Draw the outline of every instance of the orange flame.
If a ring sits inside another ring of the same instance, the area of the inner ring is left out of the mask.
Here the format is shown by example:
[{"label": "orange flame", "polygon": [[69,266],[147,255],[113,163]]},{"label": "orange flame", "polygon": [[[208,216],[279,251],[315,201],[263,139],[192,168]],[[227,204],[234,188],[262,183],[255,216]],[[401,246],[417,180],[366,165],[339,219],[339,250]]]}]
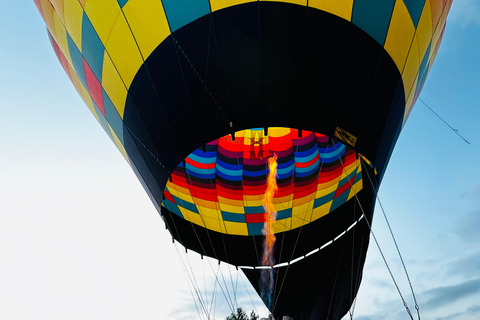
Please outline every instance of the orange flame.
[{"label": "orange flame", "polygon": [[[273,228],[276,220],[277,212],[273,204],[273,198],[278,189],[276,181],[277,165],[277,157],[274,153],[274,156],[268,158],[269,172],[267,183],[267,188],[263,198],[263,206],[265,210],[264,219],[264,227],[262,231],[265,237],[263,245],[263,249],[262,266],[273,266],[275,262],[273,256],[273,250],[276,239]],[[261,269],[260,284],[261,298],[269,309],[272,305],[274,282],[274,276],[273,269]]]},{"label": "orange flame", "polygon": [[273,204],[273,198],[277,191],[278,187],[276,182],[277,164],[277,157],[275,153],[274,156],[268,158],[269,173],[268,178],[267,184],[267,188],[262,201],[265,211],[265,219],[263,233],[265,236],[264,250],[263,254],[262,265],[267,265],[272,266],[274,262],[273,259],[273,247],[275,243],[276,239],[273,229],[276,218],[277,212]]}]

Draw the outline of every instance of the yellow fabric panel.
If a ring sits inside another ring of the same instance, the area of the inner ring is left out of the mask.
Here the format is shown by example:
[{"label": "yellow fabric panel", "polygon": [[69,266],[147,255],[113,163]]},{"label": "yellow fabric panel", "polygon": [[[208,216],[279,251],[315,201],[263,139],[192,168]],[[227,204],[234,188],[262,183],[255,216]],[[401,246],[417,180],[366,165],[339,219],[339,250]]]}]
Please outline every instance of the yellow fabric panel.
[{"label": "yellow fabric panel", "polygon": [[282,202],[276,201],[276,199],[274,199],[274,204],[273,202],[274,208],[277,212],[283,210],[284,210],[291,207],[292,205],[292,201],[288,201]]},{"label": "yellow fabric panel", "polygon": [[219,202],[220,208],[223,212],[224,211],[235,213],[245,213],[243,205],[241,206],[234,206],[224,203]]},{"label": "yellow fabric panel", "polygon": [[68,49],[67,34],[64,26],[62,21],[61,21],[59,16],[56,14],[54,14],[53,18],[55,33],[55,37],[56,41],[62,52],[65,56],[69,63],[73,63],[71,62],[70,53]]},{"label": "yellow fabric panel", "polygon": [[219,220],[219,211],[216,209],[212,209],[203,207],[199,207],[197,204],[197,207],[200,213],[203,217],[207,217]]},{"label": "yellow fabric panel", "polygon": [[291,228],[294,229],[302,226],[310,222],[312,218],[312,210],[309,210],[302,214],[297,215],[293,215],[291,219]]},{"label": "yellow fabric panel", "polygon": [[432,36],[432,27],[431,22],[432,20],[430,8],[429,6],[425,5],[417,27],[416,36],[418,40],[418,46],[420,61],[422,60],[427,50],[431,40]]},{"label": "yellow fabric panel", "polygon": [[[193,198],[192,197],[190,193],[187,189],[182,188],[177,185],[172,191],[173,191],[172,194],[184,201],[194,204]],[[181,205],[181,203],[178,204]]]},{"label": "yellow fabric panel", "polygon": [[53,36],[55,36],[55,31],[53,18],[55,11],[52,5],[46,0],[41,0],[42,11],[44,20],[48,29]]},{"label": "yellow fabric panel", "polygon": [[112,61],[119,73],[122,80],[128,89],[135,75],[143,62],[137,46],[131,33],[126,21],[122,15],[119,15],[114,25],[107,43],[106,44],[106,49]]},{"label": "yellow fabric panel", "polygon": [[248,234],[247,224],[245,223],[241,223],[225,221],[224,222],[226,228],[227,234],[230,234],[243,235],[247,236]]},{"label": "yellow fabric panel", "polygon": [[134,35],[141,52],[144,60],[148,57],[151,53],[170,33],[169,26],[167,20],[161,1],[155,0],[129,0],[122,9],[125,15],[129,25]]},{"label": "yellow fabric panel", "polygon": [[315,195],[315,198],[319,198],[329,194],[335,191],[338,187],[338,180],[337,182],[327,187],[325,187],[321,189],[317,189],[317,191]]},{"label": "yellow fabric panel", "polygon": [[221,223],[218,219],[214,219],[203,216],[203,221],[205,225],[205,227],[211,230],[218,232],[225,233],[225,226],[224,228],[222,221]]},{"label": "yellow fabric panel", "polygon": [[57,13],[61,21],[64,23],[64,0],[49,0],[52,5]]},{"label": "yellow fabric panel", "polygon": [[305,213],[310,209],[308,208],[313,207],[313,202],[311,205],[310,201],[309,201],[299,205],[294,205],[292,209],[292,217],[300,216],[305,215]]},{"label": "yellow fabric panel", "polygon": [[104,54],[103,68],[102,73],[102,86],[112,102],[119,114],[122,119],[123,119],[125,104],[127,93],[125,86],[108,54]]},{"label": "yellow fabric panel", "polygon": [[313,208],[312,217],[312,221],[314,221],[324,216],[330,212],[331,204],[332,206],[332,201],[331,201],[327,203],[314,209]]},{"label": "yellow fabric panel", "polygon": [[222,9],[228,7],[240,4],[251,2],[255,2],[258,0],[210,0],[211,12]]},{"label": "yellow fabric panel", "polygon": [[84,9],[89,19],[90,20],[103,44],[107,43],[109,35],[118,16],[121,12],[120,7],[117,0],[103,0],[99,1],[97,0],[95,1],[89,1],[85,3]]},{"label": "yellow fabric panel", "polygon": [[80,51],[82,50],[81,41],[82,29],[83,9],[78,0],[65,0],[64,4],[65,26],[67,31],[76,45]]},{"label": "yellow fabric panel", "polygon": [[178,206],[178,207],[182,214],[185,218],[185,220],[189,221],[200,226],[205,227],[204,221],[203,221],[201,216],[200,215],[182,207],[183,206]]},{"label": "yellow fabric panel", "polygon": [[341,1],[335,0],[336,1],[328,0],[310,0],[308,6],[316,8],[325,11],[340,17],[348,21],[351,21],[354,0],[345,0]]},{"label": "yellow fabric panel", "polygon": [[112,135],[114,143],[129,165],[131,166],[131,164],[129,158],[125,149],[121,142],[114,131],[110,125],[109,124],[110,131]]},{"label": "yellow fabric panel", "polygon": [[391,56],[400,72],[402,72],[406,61],[409,50],[415,34],[415,29],[409,13],[403,1],[396,1],[384,47],[389,54]]},{"label": "yellow fabric panel", "polygon": [[419,69],[420,63],[419,53],[418,48],[418,43],[416,39],[412,43],[412,44],[406,63],[402,76],[403,81],[405,90],[406,97],[408,97],[413,85]]},{"label": "yellow fabric panel", "polygon": [[[405,125],[405,123],[407,120],[410,113],[411,109],[413,106],[413,101],[415,94],[415,90],[411,90],[411,91],[408,96],[408,98],[406,104],[404,116],[403,125]],[[418,79],[416,78],[413,85],[416,87],[416,82],[417,84]]]},{"label": "yellow fabric panel", "polygon": [[273,227],[273,231],[274,233],[278,233],[286,231],[291,230],[291,228],[292,218],[285,218],[287,219],[278,220],[274,222]]},{"label": "yellow fabric panel", "polygon": [[[268,136],[273,137],[282,137],[288,134],[291,132],[289,128],[279,127],[275,127],[273,128],[269,128],[268,131]],[[263,130],[262,133],[263,135]]]},{"label": "yellow fabric panel", "polygon": [[361,180],[354,184],[350,190],[347,200],[347,201],[351,199],[355,194],[363,188],[363,185],[362,180]]}]

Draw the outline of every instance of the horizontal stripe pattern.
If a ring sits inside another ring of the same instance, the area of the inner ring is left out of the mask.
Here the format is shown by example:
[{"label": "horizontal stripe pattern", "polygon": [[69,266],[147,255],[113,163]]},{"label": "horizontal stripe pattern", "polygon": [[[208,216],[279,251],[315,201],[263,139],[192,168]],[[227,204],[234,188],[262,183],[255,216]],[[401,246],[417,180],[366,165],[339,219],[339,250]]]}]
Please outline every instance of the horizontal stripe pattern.
[{"label": "horizontal stripe pattern", "polygon": [[[335,142],[322,134],[304,131],[299,135],[298,130],[286,128],[269,128],[269,135],[265,137],[263,129],[254,129],[237,132],[235,141],[228,135],[209,143],[206,152],[201,148],[191,153],[177,168],[172,174],[172,181],[167,183],[166,194],[163,205],[171,211],[187,220],[218,232],[242,235],[262,235],[265,211],[262,205],[262,199],[266,189],[266,180],[268,173],[267,163],[269,156],[277,155],[277,182],[279,189],[274,198],[274,204],[277,210],[276,232],[288,231],[324,216],[347,201],[362,188],[362,178],[360,162],[355,152],[340,142]],[[212,228],[212,223],[206,224],[210,219],[215,219],[218,223]]]}]

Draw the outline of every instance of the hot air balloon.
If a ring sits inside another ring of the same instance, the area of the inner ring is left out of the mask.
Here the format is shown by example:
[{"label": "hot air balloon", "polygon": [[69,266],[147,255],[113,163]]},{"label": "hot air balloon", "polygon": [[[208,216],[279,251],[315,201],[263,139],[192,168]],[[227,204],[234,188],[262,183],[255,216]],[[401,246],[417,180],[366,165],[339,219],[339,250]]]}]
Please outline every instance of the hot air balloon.
[{"label": "hot air balloon", "polygon": [[[294,319],[340,319],[349,309],[359,289],[367,249],[376,194],[398,137],[421,90],[439,47],[452,0],[294,0],[272,1],[235,0],[34,0],[47,26],[51,43],[61,64],[83,100],[130,165],[162,217],[173,238],[189,249],[241,268],[276,318],[288,315]],[[277,158],[276,184],[278,188],[271,201],[277,216],[271,223],[271,232],[276,238],[270,262],[262,264],[266,217],[263,200],[269,175],[268,158]],[[263,295],[261,279],[266,270],[273,280],[268,296]]]}]

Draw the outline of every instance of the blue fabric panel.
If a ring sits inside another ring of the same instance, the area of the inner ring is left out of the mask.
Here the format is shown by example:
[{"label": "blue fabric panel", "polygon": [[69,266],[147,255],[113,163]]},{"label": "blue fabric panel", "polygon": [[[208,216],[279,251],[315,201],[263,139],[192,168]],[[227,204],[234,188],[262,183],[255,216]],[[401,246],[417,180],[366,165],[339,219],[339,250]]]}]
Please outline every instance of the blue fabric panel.
[{"label": "blue fabric panel", "polygon": [[246,221],[245,214],[238,213],[234,213],[223,211],[221,211],[224,222],[225,221],[235,222],[246,223]]},{"label": "blue fabric panel", "polygon": [[121,8],[123,8],[123,6],[129,1],[127,0],[117,0]]},{"label": "blue fabric panel", "polygon": [[[315,153],[316,150],[318,150],[318,146],[316,145],[313,146],[313,147],[308,150],[304,151],[296,152],[294,152],[295,158],[303,158],[308,157]],[[298,159],[297,162],[299,162]]]},{"label": "blue fabric panel", "polygon": [[292,214],[292,208],[288,208],[288,209],[278,211],[277,214],[276,220],[280,220],[288,218],[291,218]]},{"label": "blue fabric panel", "polygon": [[342,147],[338,147],[337,149],[329,151],[328,153],[323,153],[321,150],[320,155],[321,161],[325,163],[330,163],[338,160],[338,158],[344,155],[345,151],[345,147],[344,146]]},{"label": "blue fabric panel", "polygon": [[318,160],[310,166],[304,168],[296,167],[295,170],[296,174],[299,173],[311,173],[313,171],[317,170],[319,167],[319,160]]},{"label": "blue fabric panel", "polygon": [[171,31],[173,32],[185,25],[205,15],[210,13],[210,6],[208,0],[162,0],[163,5],[170,25]]},{"label": "blue fabric panel", "polygon": [[314,209],[319,207],[329,202],[329,201],[333,200],[335,193],[335,191],[334,191],[322,197],[318,198],[314,200],[314,204],[313,207]]},{"label": "blue fabric panel", "polygon": [[295,169],[295,166],[293,162],[289,167],[281,169],[278,169],[277,167],[277,173],[278,179],[282,179],[292,175]]},{"label": "blue fabric panel", "polygon": [[419,70],[419,78],[417,83],[416,92],[419,92],[419,90],[422,90],[424,84],[427,76],[428,74],[427,69],[428,71],[429,62],[428,58],[430,53],[431,43],[430,43],[425,54],[420,67]]},{"label": "blue fabric panel", "polygon": [[247,223],[248,234],[251,235],[262,235],[262,231],[264,227],[264,224],[262,223]]},{"label": "blue fabric panel", "polygon": [[102,77],[103,61],[105,49],[99,37],[90,21],[84,11],[82,22],[82,53],[86,62],[88,64],[99,81],[100,82],[102,81]]},{"label": "blue fabric panel", "polygon": [[252,214],[261,213],[265,213],[265,208],[264,210],[263,206],[246,206],[244,207],[245,213]]},{"label": "blue fabric panel", "polygon": [[313,174],[317,169],[318,171],[318,164],[316,167],[300,168],[296,168],[295,173],[296,177],[300,178],[309,176]]},{"label": "blue fabric panel", "polygon": [[206,170],[202,173],[198,172],[188,169],[186,169],[186,174],[192,176],[196,177],[196,178],[208,180],[209,179],[215,179],[215,172],[212,173],[210,169],[208,171]]},{"label": "blue fabric panel", "polygon": [[268,174],[268,169],[263,169],[265,170],[257,171],[250,171],[244,170],[243,173],[244,176],[253,177],[255,177],[264,176]]},{"label": "blue fabric panel", "polygon": [[102,87],[102,92],[105,112],[106,118],[108,122],[118,137],[122,144],[124,144],[123,131],[123,122],[121,118],[113,104],[106,93]]},{"label": "blue fabric panel", "polygon": [[385,41],[389,25],[395,2],[395,0],[356,0],[353,9],[352,22],[359,27],[377,41],[381,45],[383,46]]},{"label": "blue fabric panel", "polygon": [[216,162],[218,168],[219,166],[225,169],[234,171],[237,170],[242,170],[243,166],[242,164],[231,164],[221,161],[223,160],[217,159]]},{"label": "blue fabric panel", "polygon": [[343,204],[347,201],[350,189],[348,189],[342,194],[333,200],[332,205],[330,209],[330,213],[331,212]]},{"label": "blue fabric panel", "polygon": [[177,205],[172,203],[172,202],[167,199],[166,199],[162,201],[162,203],[168,210],[172,212],[178,216],[182,218],[184,218],[182,214]]},{"label": "blue fabric panel", "polygon": [[197,206],[196,205],[184,200],[177,197],[172,194],[171,194],[173,199],[174,199],[177,204],[186,209],[198,214]]},{"label": "blue fabric panel", "polygon": [[114,141],[107,121],[103,115],[98,107],[92,99],[92,101],[93,105],[96,112],[101,125],[104,130],[110,138],[113,142]]},{"label": "blue fabric panel", "polygon": [[199,163],[208,164],[215,163],[216,159],[216,151],[203,153],[201,150],[196,150],[187,157]]},{"label": "blue fabric panel", "polygon": [[356,170],[352,172],[346,177],[341,180],[340,179],[339,186],[339,187],[345,184],[346,183],[348,183],[350,187],[350,183],[348,181],[357,173],[358,167],[357,170]]},{"label": "blue fabric panel", "polygon": [[67,32],[67,39],[68,47],[70,54],[70,55],[74,69],[80,81],[84,86],[86,88],[88,88],[86,81],[86,79],[83,64],[83,57],[80,51],[77,47],[73,40]]},{"label": "blue fabric panel", "polygon": [[218,165],[218,159],[217,161],[216,172],[220,172],[231,177],[236,176],[242,176],[242,170],[231,170]]},{"label": "blue fabric panel", "polygon": [[403,0],[408,10],[413,23],[416,29],[418,24],[423,8],[425,4],[425,0]]},{"label": "blue fabric panel", "polygon": [[242,174],[240,171],[240,175],[231,175],[227,173],[225,173],[220,170],[216,170],[216,175],[217,175],[222,178],[227,180],[234,181],[241,181],[242,179]]}]

